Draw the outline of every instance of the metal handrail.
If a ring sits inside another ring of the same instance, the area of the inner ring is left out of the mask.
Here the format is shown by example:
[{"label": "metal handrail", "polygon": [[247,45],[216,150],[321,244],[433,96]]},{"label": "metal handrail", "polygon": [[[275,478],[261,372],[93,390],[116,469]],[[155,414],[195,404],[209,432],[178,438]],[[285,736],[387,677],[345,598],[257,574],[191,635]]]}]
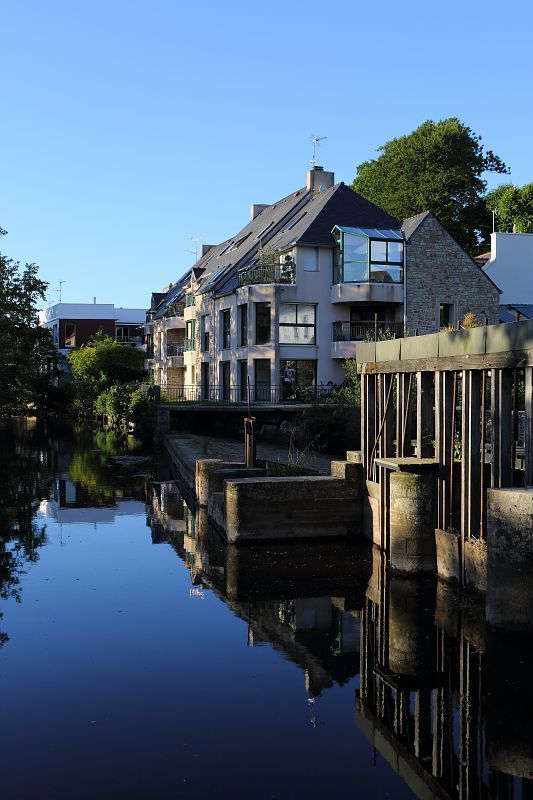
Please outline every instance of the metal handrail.
[{"label": "metal handrail", "polygon": [[183,350],[186,351],[191,351],[196,349],[196,339],[194,338],[185,338],[183,344]]},{"label": "metal handrail", "polygon": [[184,344],[170,343],[166,347],[166,353],[167,357],[179,356],[183,356],[184,348]]},{"label": "metal handrail", "polygon": [[403,335],[403,322],[382,322],[368,321],[346,322],[337,321],[333,323],[333,341],[364,341],[370,337],[374,338],[375,334],[384,338],[401,338]]},{"label": "metal handrail", "polygon": [[331,387],[326,386],[304,387],[296,387],[285,384],[278,385],[258,384],[249,388],[250,394],[248,399],[248,387],[244,385],[216,385],[204,386],[186,385],[180,386],[164,385],[160,386],[161,402],[168,403],[231,404],[240,404],[245,405],[249,402],[254,405],[260,405],[298,403],[304,404],[313,402],[322,396],[331,395]]},{"label": "metal handrail", "polygon": [[263,264],[245,269],[239,272],[239,286],[258,284],[295,284],[295,263],[292,261],[284,263]]}]

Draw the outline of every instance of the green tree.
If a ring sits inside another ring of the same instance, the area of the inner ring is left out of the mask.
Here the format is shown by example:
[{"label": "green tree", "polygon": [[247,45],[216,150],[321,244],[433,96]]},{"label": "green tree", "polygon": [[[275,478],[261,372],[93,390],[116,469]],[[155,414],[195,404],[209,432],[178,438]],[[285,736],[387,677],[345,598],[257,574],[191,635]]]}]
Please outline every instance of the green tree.
[{"label": "green tree", "polygon": [[432,210],[449,231],[466,250],[474,251],[481,238],[487,236],[487,222],[484,198],[486,183],[482,175],[487,172],[506,173],[507,169],[502,160],[491,151],[483,148],[480,137],[455,117],[436,122],[428,120],[411,133],[392,140],[378,148],[379,156],[358,166],[357,175],[352,185],[353,189],[400,220],[427,210]]},{"label": "green tree", "polygon": [[[44,389],[43,378],[52,350],[52,346],[49,332],[38,325],[37,305],[40,300],[44,300],[47,284],[38,277],[38,267],[34,264],[26,264],[22,269],[19,263],[0,253],[0,417],[32,412],[41,404],[40,397]],[[0,236],[6,233],[0,227]]]},{"label": "green tree", "polygon": [[68,362],[74,379],[73,383],[75,395],[82,409],[90,413],[94,410],[94,405],[99,395],[112,386],[141,379],[144,369],[144,354],[141,350],[121,344],[103,333],[98,333],[89,342],[68,354]]},{"label": "green tree", "polygon": [[510,183],[501,185],[487,195],[485,200],[487,212],[489,216],[496,211],[496,229],[502,231],[511,231],[515,228],[517,232],[529,233],[533,232],[533,183],[518,187]]}]

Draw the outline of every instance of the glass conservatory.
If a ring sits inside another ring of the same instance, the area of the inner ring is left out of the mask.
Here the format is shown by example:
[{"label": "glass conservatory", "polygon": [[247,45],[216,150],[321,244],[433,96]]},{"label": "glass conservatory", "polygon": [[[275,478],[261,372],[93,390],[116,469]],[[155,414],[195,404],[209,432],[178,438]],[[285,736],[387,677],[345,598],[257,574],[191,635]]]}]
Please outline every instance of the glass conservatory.
[{"label": "glass conservatory", "polygon": [[335,226],[332,232],[338,244],[337,256],[334,262],[333,283],[390,283],[399,284],[403,283],[404,256],[404,240],[401,231],[391,229],[385,230],[356,228]]}]

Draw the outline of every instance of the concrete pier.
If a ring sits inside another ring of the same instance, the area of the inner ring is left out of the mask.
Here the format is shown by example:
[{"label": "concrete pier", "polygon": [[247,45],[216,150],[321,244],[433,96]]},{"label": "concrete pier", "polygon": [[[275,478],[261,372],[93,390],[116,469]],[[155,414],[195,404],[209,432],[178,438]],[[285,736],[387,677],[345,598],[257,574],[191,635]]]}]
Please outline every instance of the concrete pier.
[{"label": "concrete pier", "polygon": [[395,472],[390,475],[390,568],[392,572],[407,574],[427,573],[435,575],[437,568],[435,536],[435,499],[434,480],[431,472],[416,474],[405,472]]},{"label": "concrete pier", "polygon": [[533,488],[522,489],[491,489],[488,493],[488,557],[487,580],[487,622],[494,627],[522,633],[533,634],[533,515]]}]

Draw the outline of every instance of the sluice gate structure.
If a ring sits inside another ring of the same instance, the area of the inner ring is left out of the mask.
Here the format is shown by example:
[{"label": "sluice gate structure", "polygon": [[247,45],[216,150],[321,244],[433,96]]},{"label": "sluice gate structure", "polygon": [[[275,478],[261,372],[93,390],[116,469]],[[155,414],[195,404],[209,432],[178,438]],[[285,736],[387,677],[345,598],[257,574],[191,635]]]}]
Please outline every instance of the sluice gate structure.
[{"label": "sluice gate structure", "polygon": [[533,320],[398,339],[359,344],[356,355],[361,381],[361,457],[364,483],[364,531],[385,552],[390,570],[400,574],[437,573],[440,577],[483,592],[492,583],[487,599],[487,618],[495,624],[522,630],[533,625],[533,591],[521,584],[533,574]]}]

